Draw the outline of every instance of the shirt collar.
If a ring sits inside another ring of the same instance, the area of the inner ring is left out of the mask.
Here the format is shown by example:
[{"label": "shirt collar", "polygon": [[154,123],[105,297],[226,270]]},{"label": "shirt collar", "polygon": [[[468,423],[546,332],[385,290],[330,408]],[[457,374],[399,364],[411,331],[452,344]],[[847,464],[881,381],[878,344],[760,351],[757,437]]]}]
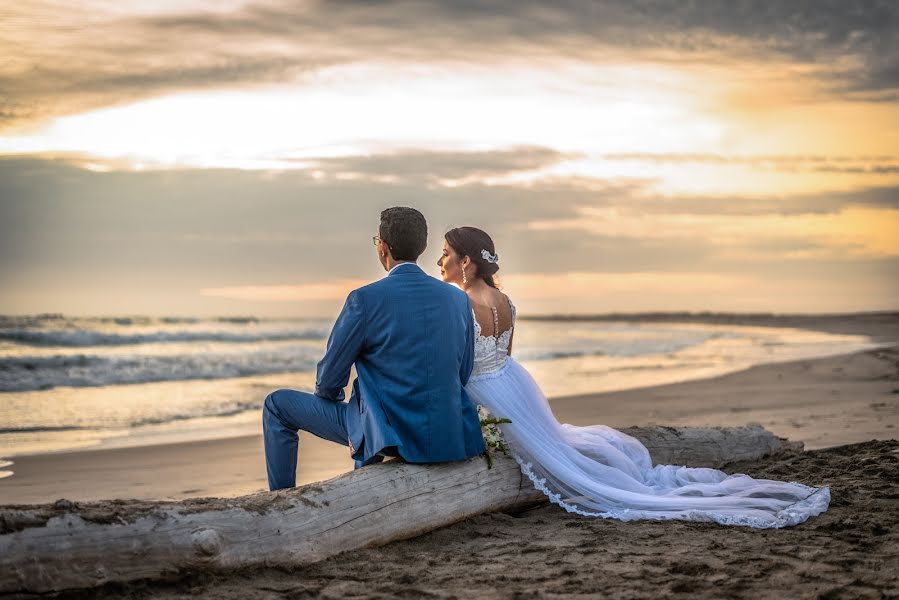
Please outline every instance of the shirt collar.
[{"label": "shirt collar", "polygon": [[388,271],[387,276],[389,276],[394,273],[397,269],[406,265],[413,265],[417,267],[417,264],[413,262],[402,262],[397,264],[392,268]]}]

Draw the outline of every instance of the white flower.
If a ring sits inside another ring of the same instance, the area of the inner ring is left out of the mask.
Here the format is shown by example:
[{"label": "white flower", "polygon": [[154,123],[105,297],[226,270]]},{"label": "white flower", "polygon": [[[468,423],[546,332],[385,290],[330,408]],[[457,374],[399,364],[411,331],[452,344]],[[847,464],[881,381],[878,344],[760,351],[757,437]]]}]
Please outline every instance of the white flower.
[{"label": "white flower", "polygon": [[493,451],[499,451],[504,454],[508,454],[509,449],[503,437],[502,432],[498,426],[499,423],[511,423],[509,419],[494,417],[486,408],[481,405],[477,405],[477,412],[480,420],[485,447],[484,455],[488,463],[488,468],[492,468],[492,455]]}]

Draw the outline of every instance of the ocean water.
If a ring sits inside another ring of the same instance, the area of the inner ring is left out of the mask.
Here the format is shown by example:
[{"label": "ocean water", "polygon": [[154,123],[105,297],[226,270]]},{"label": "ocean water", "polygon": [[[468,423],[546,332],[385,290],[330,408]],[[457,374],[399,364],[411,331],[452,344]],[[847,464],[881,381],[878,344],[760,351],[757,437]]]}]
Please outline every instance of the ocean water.
[{"label": "ocean water", "polygon": [[[197,319],[136,317],[122,318],[77,318],[49,315],[30,317],[0,317],[0,457],[88,448],[129,446],[233,436],[261,432],[260,409],[266,394],[278,388],[312,389],[315,379],[315,366],[323,354],[332,322],[312,319],[280,320],[245,318]],[[513,355],[529,369],[549,397],[634,388],[714,376],[759,364],[846,353],[877,346],[864,336],[837,335],[796,329],[693,324],[592,321],[534,321],[519,319],[514,337]]]}]

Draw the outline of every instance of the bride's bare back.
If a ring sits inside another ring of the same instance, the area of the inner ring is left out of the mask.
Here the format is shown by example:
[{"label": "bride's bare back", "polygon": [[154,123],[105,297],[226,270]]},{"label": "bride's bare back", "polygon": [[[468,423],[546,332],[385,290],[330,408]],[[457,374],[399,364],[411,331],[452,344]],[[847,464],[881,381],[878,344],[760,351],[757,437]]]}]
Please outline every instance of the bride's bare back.
[{"label": "bride's bare back", "polygon": [[[514,317],[510,298],[495,288],[491,288],[477,297],[469,291],[469,296],[475,318],[482,336],[491,336],[497,338],[514,326]],[[511,356],[512,343],[510,338],[508,352]]]}]

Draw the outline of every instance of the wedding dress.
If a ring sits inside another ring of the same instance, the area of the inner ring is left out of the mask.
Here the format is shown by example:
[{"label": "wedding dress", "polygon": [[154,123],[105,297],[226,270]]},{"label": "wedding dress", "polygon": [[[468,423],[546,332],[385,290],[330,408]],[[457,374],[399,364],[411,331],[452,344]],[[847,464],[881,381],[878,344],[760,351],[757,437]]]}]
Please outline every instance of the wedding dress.
[{"label": "wedding dress", "polygon": [[512,455],[525,475],[554,503],[570,512],[585,516],[611,518],[627,521],[640,519],[697,521],[762,528],[777,528],[795,525],[827,510],[830,499],[829,487],[814,488],[801,483],[752,478],[744,474],[729,475],[718,469],[661,464],[653,466],[647,449],[639,440],[603,424],[581,427],[557,422],[543,393],[530,374],[508,352],[515,321],[515,306],[509,301],[512,313],[510,328],[498,332],[495,306],[493,334],[484,336],[475,317],[476,334],[474,368],[466,389],[472,401],[484,407],[496,418],[507,418],[512,421],[499,426]]}]

